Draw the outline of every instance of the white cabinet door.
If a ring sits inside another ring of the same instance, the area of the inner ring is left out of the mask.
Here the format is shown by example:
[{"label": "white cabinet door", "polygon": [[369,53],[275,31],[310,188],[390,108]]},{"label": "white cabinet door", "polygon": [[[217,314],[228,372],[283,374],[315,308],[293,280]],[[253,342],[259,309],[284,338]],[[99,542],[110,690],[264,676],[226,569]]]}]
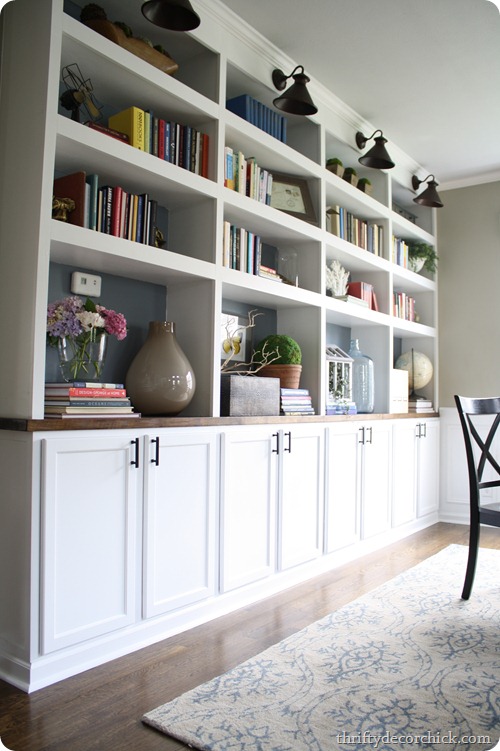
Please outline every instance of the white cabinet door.
[{"label": "white cabinet door", "polygon": [[139,520],[142,471],[135,463],[139,456],[139,446],[133,434],[111,432],[104,434],[100,432],[86,433],[85,437],[48,438],[42,441],[43,471],[41,523],[41,586],[42,620],[41,649],[44,654],[120,628],[135,621],[137,614],[136,570],[138,562]]},{"label": "white cabinet door", "polygon": [[416,516],[417,472],[418,459],[417,442],[417,424],[412,420],[401,419],[393,422],[393,471],[392,475],[393,481],[392,508],[392,526],[396,527],[414,520]]},{"label": "white cabinet door", "polygon": [[144,532],[144,593],[143,602],[144,616],[148,618],[191,604],[214,594],[216,586],[216,562],[217,466],[218,455],[216,434],[212,432],[165,429],[146,437],[145,463]]},{"label": "white cabinet door", "polygon": [[261,579],[275,572],[276,564],[276,518],[278,442],[278,432],[269,427],[257,427],[226,432],[222,436],[221,521],[221,591],[225,592]]},{"label": "white cabinet door", "polygon": [[389,421],[376,422],[368,422],[360,427],[363,450],[362,455],[362,490],[361,535],[364,539],[380,534],[388,529],[390,514],[392,457],[391,453],[392,439],[392,427]]},{"label": "white cabinet door", "polygon": [[437,511],[439,507],[439,460],[440,440],[439,436],[440,428],[438,419],[420,421],[419,435],[417,439],[418,457],[417,498],[417,516],[421,517]]},{"label": "white cabinet door", "polygon": [[286,430],[280,431],[280,492],[279,515],[279,566],[281,570],[312,560],[323,553],[324,482],[324,428],[316,426],[304,426],[293,424]]},{"label": "white cabinet door", "polygon": [[329,553],[357,542],[360,534],[360,462],[359,458],[360,448],[360,434],[357,422],[335,424],[328,428],[327,433],[326,476],[326,491],[325,550]]}]

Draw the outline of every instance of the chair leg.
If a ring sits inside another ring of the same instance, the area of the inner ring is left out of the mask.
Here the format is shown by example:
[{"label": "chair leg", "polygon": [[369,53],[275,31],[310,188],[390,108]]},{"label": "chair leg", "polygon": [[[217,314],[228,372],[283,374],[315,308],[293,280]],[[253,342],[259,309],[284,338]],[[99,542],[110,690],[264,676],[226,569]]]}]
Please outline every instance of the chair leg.
[{"label": "chair leg", "polygon": [[470,596],[474,580],[477,559],[479,542],[479,523],[470,524],[469,544],[469,549],[465,580],[461,597],[465,600],[468,600]]}]

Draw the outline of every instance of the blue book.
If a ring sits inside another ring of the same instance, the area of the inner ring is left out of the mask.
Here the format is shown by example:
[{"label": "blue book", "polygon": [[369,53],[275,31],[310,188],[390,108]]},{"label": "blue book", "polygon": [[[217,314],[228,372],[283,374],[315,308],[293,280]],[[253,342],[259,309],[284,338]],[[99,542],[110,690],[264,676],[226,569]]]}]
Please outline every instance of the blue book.
[{"label": "blue book", "polygon": [[250,122],[253,122],[252,117],[252,98],[248,95],[244,94],[232,98],[226,101],[226,108],[233,112],[235,114]]}]

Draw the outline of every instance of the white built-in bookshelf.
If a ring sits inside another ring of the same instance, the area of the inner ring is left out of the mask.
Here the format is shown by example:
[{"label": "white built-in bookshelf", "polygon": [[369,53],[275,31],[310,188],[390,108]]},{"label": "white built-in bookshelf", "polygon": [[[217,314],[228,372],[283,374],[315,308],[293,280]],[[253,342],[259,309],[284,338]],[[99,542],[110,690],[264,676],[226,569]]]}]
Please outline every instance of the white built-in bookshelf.
[{"label": "white built-in bookshelf", "polygon": [[[359,338],[361,350],[374,359],[376,386],[375,413],[387,413],[391,402],[390,374],[396,354],[411,348],[424,352],[437,365],[436,280],[394,264],[391,257],[393,236],[434,244],[434,211],[412,203],[411,174],[423,171],[389,142],[388,146],[399,165],[389,172],[363,169],[359,164],[354,132],[372,127],[314,83],[310,86],[320,112],[310,119],[288,116],[288,138],[285,144],[225,109],[226,99],[246,92],[269,106],[276,95],[271,82],[272,67],[290,68],[289,60],[216,3],[200,2],[201,26],[191,34],[171,34],[151,26],[140,14],[140,4],[103,0],[109,19],[127,21],[136,34],[160,40],[179,63],[179,72],[171,77],[91,30],[63,9],[63,0],[40,0],[36,8],[37,22],[25,30],[38,65],[35,72],[31,61],[19,65],[9,108],[3,118],[3,143],[14,144],[7,157],[7,174],[12,173],[11,190],[3,206],[2,243],[12,246],[12,258],[4,264],[2,301],[18,299],[27,315],[19,317],[14,352],[20,364],[19,389],[13,392],[8,373],[2,376],[2,415],[25,418],[43,418],[45,324],[50,262],[165,285],[168,319],[176,322],[177,335],[195,370],[198,388],[187,415],[210,417],[219,416],[221,315],[235,305],[271,311],[276,332],[292,335],[303,348],[302,385],[310,390],[317,415],[325,414],[324,350],[341,327],[345,338]],[[58,105],[61,67],[77,62],[110,113],[135,105],[202,130],[210,138],[208,178],[202,177],[72,121]],[[161,250],[51,219],[51,195],[54,176],[80,170],[92,173],[133,193],[147,192],[169,211],[168,244]],[[224,153],[227,146],[254,158],[265,169],[307,180],[317,220],[313,225],[224,187]],[[223,266],[223,229],[225,220],[259,235],[264,242],[297,254],[299,287],[292,287]],[[383,228],[383,243],[377,256],[327,231],[326,208],[336,205]],[[325,287],[325,266],[337,258],[350,273],[351,280],[373,283],[378,302],[378,312],[327,297]],[[324,168],[327,158],[337,156],[373,182],[373,194],[368,196]],[[393,296],[396,291],[415,298],[419,323],[393,316]],[[438,406],[436,377],[424,392]],[[30,100],[30,116],[20,115],[22,99]],[[9,341],[9,331],[3,315],[4,340]],[[414,216],[410,220],[400,214],[400,208]],[[34,220],[26,227],[26,216]]]}]

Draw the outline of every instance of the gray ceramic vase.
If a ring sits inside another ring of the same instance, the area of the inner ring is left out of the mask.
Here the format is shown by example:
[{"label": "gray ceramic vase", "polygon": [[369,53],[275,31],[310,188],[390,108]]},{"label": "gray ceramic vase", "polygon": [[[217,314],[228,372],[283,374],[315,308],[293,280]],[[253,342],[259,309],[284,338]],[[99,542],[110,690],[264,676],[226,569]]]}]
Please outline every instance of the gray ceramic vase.
[{"label": "gray ceramic vase", "polygon": [[147,339],[132,362],[126,376],[126,386],[127,392],[135,409],[145,416],[170,416],[177,415],[189,405],[195,392],[196,384],[194,372],[175,335],[175,324],[170,321],[150,321]]}]

